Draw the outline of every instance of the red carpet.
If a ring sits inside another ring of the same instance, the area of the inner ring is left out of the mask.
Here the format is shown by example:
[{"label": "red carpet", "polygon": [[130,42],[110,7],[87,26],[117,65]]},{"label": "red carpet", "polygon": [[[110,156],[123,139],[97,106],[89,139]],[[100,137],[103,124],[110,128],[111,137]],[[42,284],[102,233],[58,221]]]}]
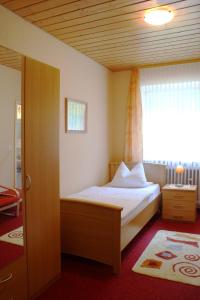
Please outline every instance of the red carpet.
[{"label": "red carpet", "polygon": [[[5,242],[1,241],[0,242],[0,268],[1,268],[7,265],[11,262],[14,261],[23,254],[24,250],[23,247]],[[22,215],[21,212],[19,217],[13,217],[0,214],[0,235],[2,235],[19,227],[22,225]]]},{"label": "red carpet", "polygon": [[130,270],[154,235],[159,230],[172,230],[191,233],[200,233],[200,214],[195,224],[187,223],[180,223],[164,221],[157,217],[150,221],[140,234],[137,236],[125,250],[122,256],[122,269],[119,276],[112,275],[110,267],[84,259],[65,255],[62,261],[62,277],[42,295],[37,300],[53,299],[62,300],[170,300],[200,300],[200,288],[193,286],[181,283],[151,277],[135,273]]},{"label": "red carpet", "polygon": [[12,216],[8,216],[1,214],[0,215],[0,235],[4,235],[4,234],[17,228],[21,226],[23,222],[22,218],[22,214],[21,211],[19,217]]}]

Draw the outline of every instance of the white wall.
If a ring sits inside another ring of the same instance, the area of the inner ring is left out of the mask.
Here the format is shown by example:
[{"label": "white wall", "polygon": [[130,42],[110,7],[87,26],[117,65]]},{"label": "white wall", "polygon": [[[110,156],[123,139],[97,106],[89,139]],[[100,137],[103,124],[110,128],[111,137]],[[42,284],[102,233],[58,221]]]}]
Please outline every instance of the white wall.
[{"label": "white wall", "polygon": [[111,160],[115,161],[119,161],[124,159],[125,136],[126,116],[127,106],[127,102],[129,86],[130,81],[131,71],[123,71],[119,72],[113,72],[112,77],[112,133],[112,145]]},{"label": "white wall", "polygon": [[[106,69],[79,52],[68,46],[4,8],[0,5],[0,28],[4,28],[0,32],[0,45],[10,48],[18,52],[56,67],[60,69],[61,73],[61,82],[60,91],[61,95],[60,102],[60,195],[63,197],[70,193],[78,191],[85,187],[96,184],[103,184],[107,179],[107,165],[110,157],[109,132],[109,101],[110,79],[110,72]],[[88,134],[66,134],[64,131],[64,97],[69,97],[88,102]]]},{"label": "white wall", "polygon": [[0,185],[10,186],[14,186],[14,159],[15,151],[14,147],[15,135],[15,109],[16,101],[20,101],[21,95],[21,72],[7,67],[0,64]]}]

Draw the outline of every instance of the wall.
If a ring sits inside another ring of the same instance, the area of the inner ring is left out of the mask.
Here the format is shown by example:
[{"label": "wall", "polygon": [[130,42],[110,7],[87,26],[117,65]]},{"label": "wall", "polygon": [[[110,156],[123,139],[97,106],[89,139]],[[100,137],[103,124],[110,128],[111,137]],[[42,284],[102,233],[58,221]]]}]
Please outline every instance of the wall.
[{"label": "wall", "polygon": [[0,64],[0,185],[10,186],[14,186],[14,159],[15,151],[14,146],[15,134],[15,109],[16,101],[19,101],[21,97],[21,72],[7,67]]},{"label": "wall", "polygon": [[[84,55],[68,46],[4,8],[0,5],[0,28],[4,28],[0,32],[0,45],[10,48],[18,52],[56,67],[60,69],[61,73],[60,100],[60,195],[63,197],[71,193],[91,185],[106,183],[108,172],[107,164],[110,158],[109,129],[109,103],[110,81],[110,72],[106,69]],[[88,102],[88,134],[66,134],[64,131],[64,97],[69,97]]]},{"label": "wall", "polygon": [[122,71],[120,72],[113,72],[112,77],[112,115],[111,113],[112,121],[112,148],[111,159],[114,161],[119,161],[124,159],[124,149],[125,137],[126,115],[126,109],[128,94],[129,85],[131,72],[129,71]]}]

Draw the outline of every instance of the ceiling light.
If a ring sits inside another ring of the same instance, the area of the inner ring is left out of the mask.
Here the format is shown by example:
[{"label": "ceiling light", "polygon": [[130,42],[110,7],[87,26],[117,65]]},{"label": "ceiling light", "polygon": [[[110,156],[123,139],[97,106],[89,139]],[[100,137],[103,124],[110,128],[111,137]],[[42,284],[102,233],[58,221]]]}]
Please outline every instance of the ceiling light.
[{"label": "ceiling light", "polygon": [[146,23],[148,23],[152,25],[162,25],[167,23],[171,21],[173,17],[174,16],[172,11],[170,9],[166,8],[157,8],[155,9],[147,10],[145,13],[144,19]]}]

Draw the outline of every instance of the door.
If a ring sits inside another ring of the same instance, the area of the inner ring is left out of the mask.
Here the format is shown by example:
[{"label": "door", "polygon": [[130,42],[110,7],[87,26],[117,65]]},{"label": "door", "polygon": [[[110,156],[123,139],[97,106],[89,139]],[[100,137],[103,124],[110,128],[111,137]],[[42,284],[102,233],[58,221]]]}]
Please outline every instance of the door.
[{"label": "door", "polygon": [[24,168],[25,177],[26,222],[27,248],[28,285],[29,296],[36,295],[60,274],[60,215],[59,192],[59,85],[59,70],[47,65],[26,57],[24,59],[24,125]]}]

